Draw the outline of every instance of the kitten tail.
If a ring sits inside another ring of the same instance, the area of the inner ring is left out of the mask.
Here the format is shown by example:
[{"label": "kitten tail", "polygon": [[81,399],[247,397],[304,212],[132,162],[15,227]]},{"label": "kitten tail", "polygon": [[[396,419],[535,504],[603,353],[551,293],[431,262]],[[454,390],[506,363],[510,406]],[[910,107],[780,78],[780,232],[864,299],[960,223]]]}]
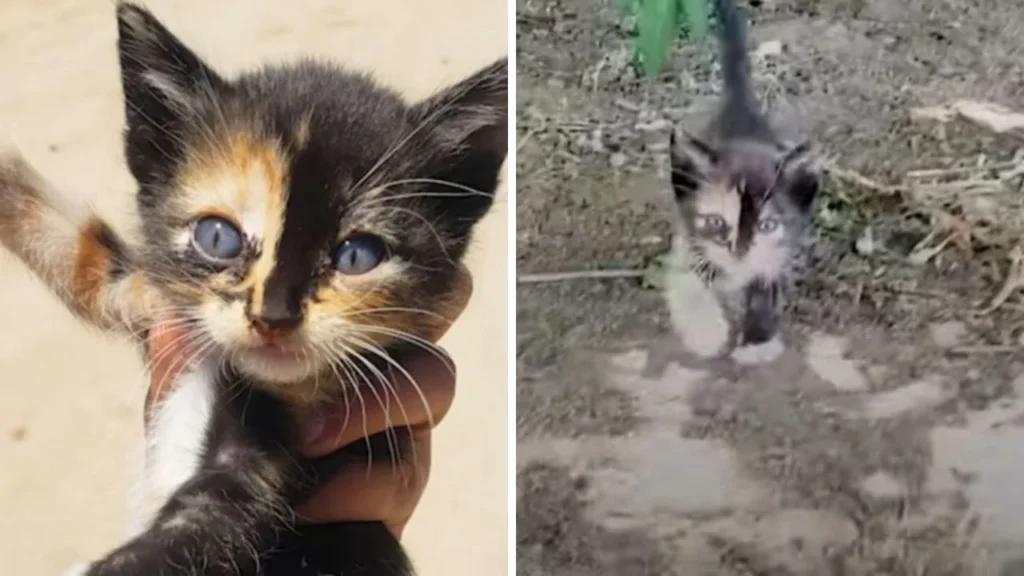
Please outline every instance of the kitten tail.
[{"label": "kitten tail", "polygon": [[145,286],[142,276],[135,271],[126,245],[107,224],[96,216],[83,204],[61,195],[33,168],[17,150],[0,148],[0,243],[26,265],[47,287],[58,295],[72,311],[88,322],[101,328],[134,333],[143,328],[143,306]]},{"label": "kitten tail", "polygon": [[737,4],[737,0],[714,0],[714,5],[720,27],[721,64],[723,72],[724,92],[724,104],[720,117],[720,136],[727,140],[745,138],[773,140],[772,133],[762,113],[752,85],[752,68],[748,50],[748,33],[745,13]]}]

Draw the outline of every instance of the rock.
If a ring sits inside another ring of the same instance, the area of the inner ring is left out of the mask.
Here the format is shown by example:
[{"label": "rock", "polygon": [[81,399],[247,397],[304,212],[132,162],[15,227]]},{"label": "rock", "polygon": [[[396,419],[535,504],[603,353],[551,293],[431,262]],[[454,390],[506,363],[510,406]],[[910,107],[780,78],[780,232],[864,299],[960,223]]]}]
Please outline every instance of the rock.
[{"label": "rock", "polygon": [[755,51],[755,56],[758,58],[772,57],[781,55],[783,50],[783,45],[781,41],[777,40],[769,40],[761,43]]},{"label": "rock", "polygon": [[959,345],[967,331],[966,324],[956,321],[948,321],[950,322],[936,323],[931,325],[929,329],[933,341],[938,347],[946,349]]},{"label": "rock", "polygon": [[898,388],[875,394],[865,400],[861,412],[861,416],[872,419],[884,419],[897,417],[912,411],[934,408],[953,396],[953,392],[945,388],[939,378],[933,377],[922,379]]},{"label": "rock", "polygon": [[863,480],[861,484],[861,488],[864,493],[872,497],[884,500],[893,500],[902,496],[905,492],[905,488],[903,484],[891,475],[883,471],[878,471]]},{"label": "rock", "polygon": [[854,245],[857,253],[865,256],[870,255],[876,251],[877,247],[871,226],[866,226]]},{"label": "rock", "polygon": [[868,381],[854,362],[844,357],[844,351],[846,344],[845,339],[822,333],[816,333],[811,335],[807,350],[807,361],[810,368],[820,377],[834,386],[838,390],[848,392],[864,391],[869,388]]}]

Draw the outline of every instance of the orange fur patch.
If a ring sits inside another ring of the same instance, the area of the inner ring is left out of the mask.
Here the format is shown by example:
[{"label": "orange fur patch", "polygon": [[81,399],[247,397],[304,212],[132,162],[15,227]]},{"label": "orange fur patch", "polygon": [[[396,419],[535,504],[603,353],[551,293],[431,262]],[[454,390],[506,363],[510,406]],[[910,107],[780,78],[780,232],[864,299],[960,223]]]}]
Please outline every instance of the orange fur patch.
[{"label": "orange fur patch", "polygon": [[238,224],[246,236],[257,239],[261,246],[260,255],[242,284],[233,286],[233,290],[253,289],[252,301],[253,309],[262,308],[263,288],[276,260],[276,252],[283,227],[289,180],[289,160],[277,142],[261,137],[253,130],[238,130],[214,143],[194,151],[178,179],[181,202],[192,218],[204,214],[218,214]]},{"label": "orange fur patch", "polygon": [[[345,318],[356,328],[361,325],[384,328],[390,331],[398,331],[426,338],[429,334],[429,327],[426,331],[423,326],[432,322],[433,318],[427,315],[420,315],[398,310],[403,305],[387,291],[379,289],[373,289],[365,291],[353,290],[339,290],[335,288],[324,288],[318,292],[318,302],[311,303],[311,315]],[[359,333],[359,338],[377,345],[387,345],[396,341],[397,337],[375,330]],[[372,312],[379,309],[389,309],[378,313]]]},{"label": "orange fur patch", "polygon": [[100,220],[93,220],[84,226],[79,233],[75,262],[69,287],[73,301],[79,302],[88,310],[95,310],[102,294],[109,285],[109,273],[112,262],[112,253],[101,243],[100,238],[104,225]]}]

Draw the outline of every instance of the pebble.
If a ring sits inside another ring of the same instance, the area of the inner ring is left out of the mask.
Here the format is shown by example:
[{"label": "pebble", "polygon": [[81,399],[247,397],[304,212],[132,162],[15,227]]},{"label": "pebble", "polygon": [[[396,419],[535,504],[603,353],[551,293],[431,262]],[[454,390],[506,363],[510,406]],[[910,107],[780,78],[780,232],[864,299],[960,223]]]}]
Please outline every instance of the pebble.
[{"label": "pebble", "polygon": [[941,348],[951,348],[960,344],[967,331],[965,324],[957,321],[948,321],[950,322],[936,323],[931,325],[929,329],[933,342]]},{"label": "pebble", "polygon": [[861,490],[870,496],[880,499],[889,500],[897,499],[904,494],[904,487],[902,483],[891,475],[883,471],[878,471],[863,480],[861,484]]}]

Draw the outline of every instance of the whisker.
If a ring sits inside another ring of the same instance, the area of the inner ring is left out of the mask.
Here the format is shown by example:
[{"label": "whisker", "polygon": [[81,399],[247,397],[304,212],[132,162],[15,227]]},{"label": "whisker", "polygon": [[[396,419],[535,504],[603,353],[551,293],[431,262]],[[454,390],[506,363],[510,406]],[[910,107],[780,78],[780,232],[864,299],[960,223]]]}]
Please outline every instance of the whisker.
[{"label": "whisker", "polygon": [[416,346],[431,354],[443,363],[446,369],[455,377],[455,367],[453,362],[447,355],[443,353],[443,349],[434,343],[422,337],[403,331],[385,327],[363,324],[358,324],[356,327],[358,331],[381,334],[387,335]]},{"label": "whisker", "polygon": [[[370,380],[366,379],[364,383],[377,400],[379,405],[384,412],[385,420],[385,435],[388,445],[393,472],[396,473],[396,455],[398,451],[398,443],[397,432],[394,428],[390,413],[390,398],[387,394],[382,398]],[[339,344],[349,353],[349,358],[360,361],[383,385],[386,391],[389,387],[387,377],[375,366],[361,354],[343,344]]]},{"label": "whisker", "polygon": [[[431,408],[418,382],[401,364],[397,362],[383,349],[369,342],[358,339],[350,339],[355,344],[360,345],[386,362],[390,372],[392,367],[400,372],[410,382],[417,393],[426,413],[429,427],[434,428],[435,422]],[[391,379],[385,378],[381,372],[381,380],[385,387],[395,398],[399,409],[405,421],[409,422],[410,418],[402,402],[398,391],[393,382],[394,377],[392,373]],[[411,446],[412,450],[413,464],[417,464],[417,457],[414,446]],[[373,368],[379,373],[379,369]]]}]

